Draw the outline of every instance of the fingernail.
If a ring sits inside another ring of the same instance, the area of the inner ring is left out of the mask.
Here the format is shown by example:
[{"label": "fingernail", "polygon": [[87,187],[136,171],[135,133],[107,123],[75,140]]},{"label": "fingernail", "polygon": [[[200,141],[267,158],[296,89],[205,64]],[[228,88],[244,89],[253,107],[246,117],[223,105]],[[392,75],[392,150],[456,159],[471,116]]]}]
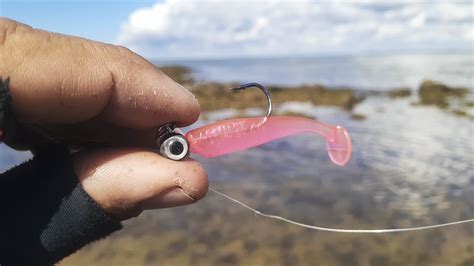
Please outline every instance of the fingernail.
[{"label": "fingernail", "polygon": [[182,189],[177,187],[173,187],[162,192],[156,196],[147,200],[142,203],[142,209],[153,209],[166,208],[180,206],[190,204],[197,201],[185,193]]}]

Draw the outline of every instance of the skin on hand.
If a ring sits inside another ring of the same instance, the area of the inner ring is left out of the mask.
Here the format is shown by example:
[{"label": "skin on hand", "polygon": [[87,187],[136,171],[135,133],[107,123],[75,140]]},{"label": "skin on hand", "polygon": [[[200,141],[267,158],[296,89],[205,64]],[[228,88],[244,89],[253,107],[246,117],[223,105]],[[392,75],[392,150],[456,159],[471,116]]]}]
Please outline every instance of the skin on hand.
[{"label": "skin on hand", "polygon": [[40,125],[55,133],[59,139],[113,143],[115,148],[87,150],[74,154],[74,166],[85,191],[107,211],[117,217],[124,219],[137,215],[144,209],[169,207],[192,203],[205,196],[208,185],[207,174],[200,164],[191,160],[177,162],[166,159],[149,149],[157,147],[153,140],[158,126],[168,123],[175,123],[179,126],[186,126],[197,120],[200,110],[197,100],[190,92],[157,69],[154,65],[138,55],[123,47],[88,40],[34,29],[28,26],[8,19],[0,18],[0,77],[9,77],[15,118],[21,123]]}]

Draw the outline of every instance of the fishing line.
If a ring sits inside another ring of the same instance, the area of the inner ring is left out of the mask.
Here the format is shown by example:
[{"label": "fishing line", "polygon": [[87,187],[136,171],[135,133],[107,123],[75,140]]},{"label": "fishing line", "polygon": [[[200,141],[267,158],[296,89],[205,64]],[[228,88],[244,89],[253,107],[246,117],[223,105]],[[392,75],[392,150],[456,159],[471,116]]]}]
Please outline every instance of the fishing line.
[{"label": "fishing line", "polygon": [[474,219],[470,219],[453,222],[432,225],[424,226],[403,228],[383,229],[356,229],[334,228],[323,227],[305,224],[285,218],[280,216],[268,214],[262,212],[249,206],[248,205],[217,190],[211,187],[209,187],[210,190],[219,195],[249,210],[260,216],[281,221],[298,226],[314,230],[332,232],[343,233],[366,234],[391,233],[400,232],[415,231],[431,229],[450,226],[473,222],[474,222]]}]

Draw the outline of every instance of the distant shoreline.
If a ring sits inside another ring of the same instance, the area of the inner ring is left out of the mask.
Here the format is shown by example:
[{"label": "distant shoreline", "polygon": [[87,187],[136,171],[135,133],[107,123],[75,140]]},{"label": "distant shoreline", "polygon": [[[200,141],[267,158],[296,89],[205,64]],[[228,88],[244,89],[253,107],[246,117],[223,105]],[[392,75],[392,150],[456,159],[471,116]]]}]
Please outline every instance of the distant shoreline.
[{"label": "distant shoreline", "polygon": [[286,55],[260,56],[256,55],[252,56],[242,56],[240,55],[224,57],[194,57],[172,58],[146,58],[150,61],[159,66],[180,65],[179,62],[208,61],[210,62],[215,61],[221,61],[234,60],[243,61],[250,60],[295,59],[315,59],[330,58],[353,57],[384,57],[406,55],[468,55],[473,56],[474,50],[470,50],[450,50],[428,51],[396,51],[384,52],[384,51],[368,53],[344,53],[322,54],[300,54]]}]

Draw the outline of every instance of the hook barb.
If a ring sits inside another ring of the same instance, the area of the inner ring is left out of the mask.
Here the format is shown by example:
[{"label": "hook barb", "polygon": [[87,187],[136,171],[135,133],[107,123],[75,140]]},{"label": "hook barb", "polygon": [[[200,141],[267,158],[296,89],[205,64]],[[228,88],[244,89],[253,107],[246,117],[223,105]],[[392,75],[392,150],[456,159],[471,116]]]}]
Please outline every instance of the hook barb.
[{"label": "hook barb", "polygon": [[235,91],[240,90],[244,90],[251,87],[256,87],[263,91],[267,97],[268,105],[267,117],[271,116],[273,110],[272,99],[271,95],[268,89],[264,86],[258,83],[248,83],[246,84],[241,85],[238,87],[231,88],[229,89]]}]

